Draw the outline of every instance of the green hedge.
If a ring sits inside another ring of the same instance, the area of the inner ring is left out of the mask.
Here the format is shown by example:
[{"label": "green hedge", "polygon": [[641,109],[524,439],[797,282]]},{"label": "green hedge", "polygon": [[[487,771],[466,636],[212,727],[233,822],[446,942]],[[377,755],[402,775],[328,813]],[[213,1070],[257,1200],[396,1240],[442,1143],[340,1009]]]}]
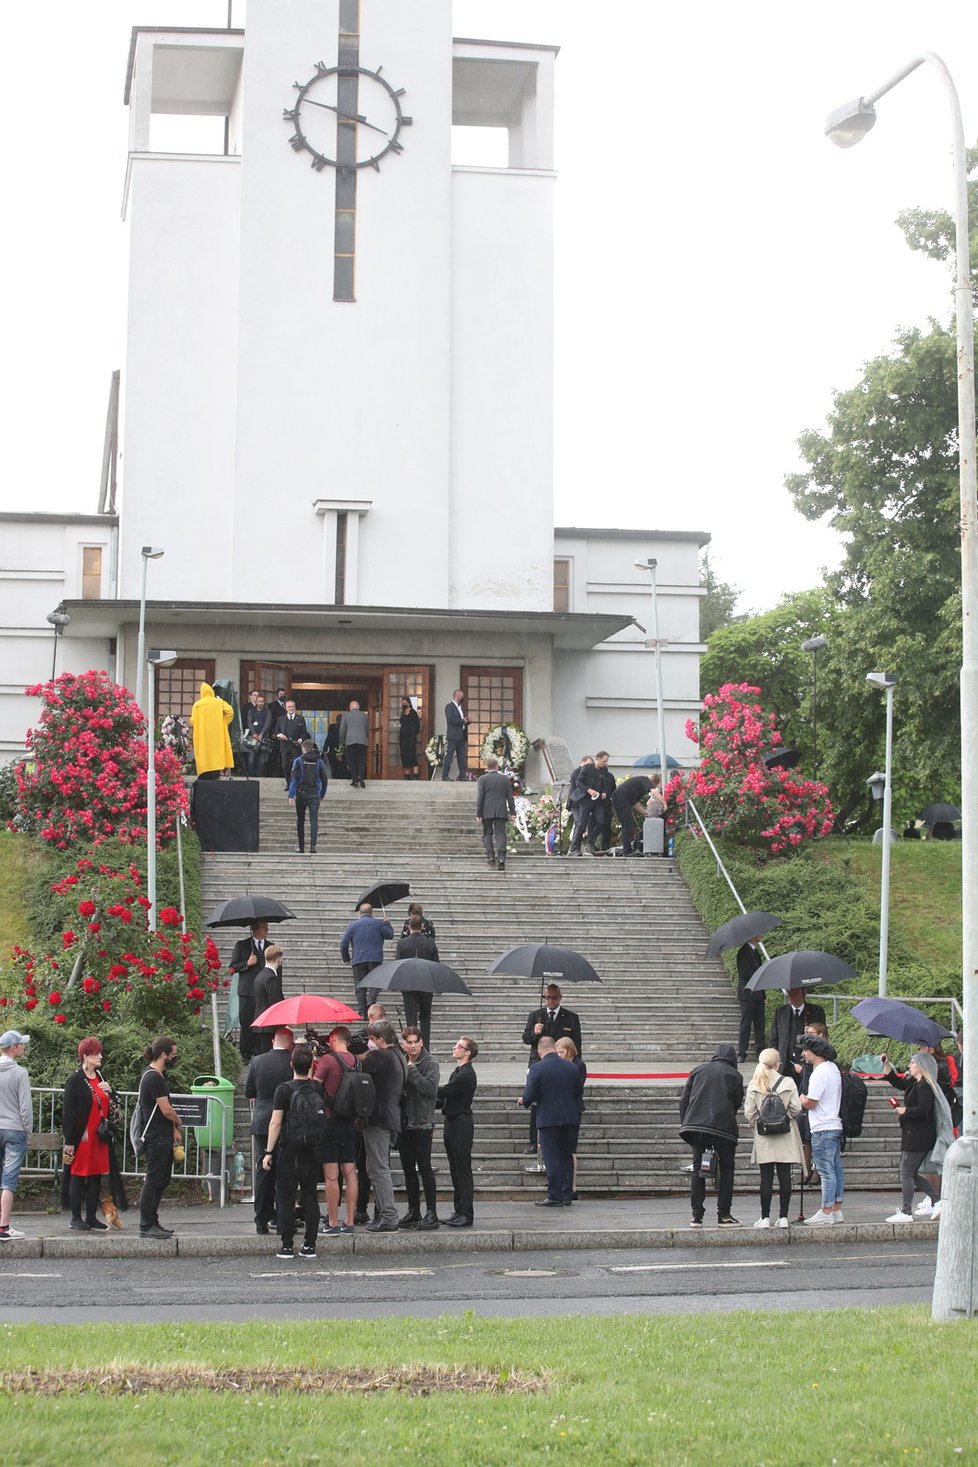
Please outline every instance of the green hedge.
[{"label": "green hedge", "polygon": [[[878,896],[872,895],[854,872],[848,843],[830,840],[805,848],[785,859],[764,862],[745,849],[722,842],[715,843],[747,910],[768,910],[782,916],[782,925],[763,939],[770,955],[805,948],[828,951],[855,967],[860,977],[824,993],[866,996],[876,994],[878,983],[880,910]],[[888,959],[888,992],[904,997],[949,995],[961,1002],[962,986],[960,965],[932,962],[911,947],[900,932],[899,912],[892,907]],[[684,832],[677,842],[677,856],[696,905],[710,931],[739,911],[706,841]],[[861,1025],[846,1014],[832,1029],[833,1042],[844,1059],[877,1048]],[[923,842],[908,858],[919,862],[919,881],[924,884],[933,854]],[[735,954],[723,955],[735,984]],[[895,1058],[906,1054],[906,1050],[891,1044],[887,1048]],[[948,921],[959,921],[958,915],[948,912]],[[831,1019],[831,999],[824,1005]]]}]

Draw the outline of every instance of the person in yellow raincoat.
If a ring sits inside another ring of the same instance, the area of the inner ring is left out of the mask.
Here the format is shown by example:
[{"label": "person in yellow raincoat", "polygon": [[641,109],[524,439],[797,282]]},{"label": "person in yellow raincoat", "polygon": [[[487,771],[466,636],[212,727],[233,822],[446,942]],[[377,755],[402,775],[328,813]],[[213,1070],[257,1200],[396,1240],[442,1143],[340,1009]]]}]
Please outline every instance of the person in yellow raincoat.
[{"label": "person in yellow raincoat", "polygon": [[234,714],[231,706],[222,699],[217,698],[212,687],[204,681],[200,686],[200,696],[193,706],[191,714],[194,754],[198,778],[216,778],[219,772],[233,768],[234,760],[228,730]]}]

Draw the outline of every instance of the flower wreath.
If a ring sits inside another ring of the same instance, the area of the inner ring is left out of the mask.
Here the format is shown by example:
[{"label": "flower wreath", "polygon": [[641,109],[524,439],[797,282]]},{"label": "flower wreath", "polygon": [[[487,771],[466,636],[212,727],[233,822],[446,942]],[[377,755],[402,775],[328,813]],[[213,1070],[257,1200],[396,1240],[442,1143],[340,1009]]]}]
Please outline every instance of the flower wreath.
[{"label": "flower wreath", "polygon": [[430,765],[437,766],[443,762],[445,749],[444,737],[440,735],[433,735],[426,744],[423,755]]},{"label": "flower wreath", "polygon": [[480,757],[484,763],[490,756],[498,758],[501,766],[518,770],[523,768],[529,751],[529,740],[524,731],[516,725],[502,724],[488,731],[483,740],[480,750]]}]

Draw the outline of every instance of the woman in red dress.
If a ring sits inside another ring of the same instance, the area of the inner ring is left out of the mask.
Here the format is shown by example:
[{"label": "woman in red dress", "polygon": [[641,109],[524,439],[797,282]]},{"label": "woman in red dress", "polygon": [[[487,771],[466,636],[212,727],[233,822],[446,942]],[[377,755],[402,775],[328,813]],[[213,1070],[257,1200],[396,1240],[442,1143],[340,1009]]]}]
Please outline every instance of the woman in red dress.
[{"label": "woman in red dress", "polygon": [[71,1211],[70,1228],[82,1231],[106,1231],[106,1223],[95,1219],[101,1196],[102,1180],[111,1170],[110,1145],[97,1136],[100,1121],[108,1118],[111,1088],[98,1071],[102,1061],[102,1044],[96,1037],[88,1037],[77,1046],[81,1067],[69,1077],[64,1094],[62,1120],[65,1142],[63,1156],[68,1180],[67,1201]]}]

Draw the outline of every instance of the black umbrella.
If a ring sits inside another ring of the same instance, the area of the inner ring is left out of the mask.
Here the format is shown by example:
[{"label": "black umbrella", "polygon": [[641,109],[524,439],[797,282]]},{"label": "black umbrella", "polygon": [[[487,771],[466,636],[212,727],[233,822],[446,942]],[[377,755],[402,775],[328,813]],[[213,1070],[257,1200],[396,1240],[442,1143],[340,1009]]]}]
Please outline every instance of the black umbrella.
[{"label": "black umbrella", "polygon": [[867,998],[854,1005],[851,1012],[871,1034],[884,1036],[901,1042],[922,1044],[933,1046],[952,1035],[952,1031],[942,1026],[915,1007],[898,1001],[880,998]]},{"label": "black umbrella", "polygon": [[471,991],[456,971],[446,964],[417,957],[410,957],[383,962],[373,969],[356,986],[360,988],[368,988],[406,992],[449,993],[460,993],[472,996]]},{"label": "black umbrella", "polygon": [[248,926],[257,921],[276,923],[295,918],[295,914],[286,906],[274,899],[259,895],[233,898],[218,904],[205,922],[205,927],[212,928],[239,926]]},{"label": "black umbrella", "polygon": [[588,960],[574,950],[542,943],[527,943],[508,950],[493,962],[488,969],[488,973],[501,973],[541,980],[541,987],[547,982],[602,982]]},{"label": "black umbrella", "polygon": [[845,981],[858,976],[856,970],[840,959],[825,952],[810,950],[799,950],[782,954],[764,963],[746,984],[746,988],[753,992],[782,988],[788,990],[795,988],[806,988]]},{"label": "black umbrella", "polygon": [[801,757],[800,751],[793,749],[777,749],[762,756],[762,761],[767,769],[773,768],[793,769],[799,764]]},{"label": "black umbrella", "polygon": [[929,826],[939,822],[954,823],[962,818],[961,810],[952,804],[939,802],[927,805],[920,813],[919,819]]},{"label": "black umbrella", "polygon": [[721,925],[711,936],[706,952],[707,958],[715,958],[726,949],[738,947],[751,938],[762,936],[781,924],[782,919],[774,914],[761,911],[753,911],[737,915]]},{"label": "black umbrella", "polygon": [[353,911],[358,911],[362,904],[367,903],[372,906],[379,905],[383,908],[390,904],[410,895],[410,887],[408,881],[382,880],[377,881],[373,886],[365,891],[357,900]]}]

